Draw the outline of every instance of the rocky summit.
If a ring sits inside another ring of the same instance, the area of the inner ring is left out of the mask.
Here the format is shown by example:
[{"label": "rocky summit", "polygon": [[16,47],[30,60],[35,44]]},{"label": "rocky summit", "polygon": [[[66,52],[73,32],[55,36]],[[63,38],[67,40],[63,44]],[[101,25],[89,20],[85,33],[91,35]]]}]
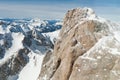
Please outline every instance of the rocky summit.
[{"label": "rocky summit", "polygon": [[76,8],[78,9],[69,10],[65,16],[63,23],[63,26],[60,32],[59,37],[55,44],[53,52],[48,52],[44,58],[43,60],[41,72],[38,78],[40,80],[119,80],[120,78],[120,31],[120,24],[112,22],[108,20],[106,20],[96,15],[94,11],[92,9],[88,8]]}]

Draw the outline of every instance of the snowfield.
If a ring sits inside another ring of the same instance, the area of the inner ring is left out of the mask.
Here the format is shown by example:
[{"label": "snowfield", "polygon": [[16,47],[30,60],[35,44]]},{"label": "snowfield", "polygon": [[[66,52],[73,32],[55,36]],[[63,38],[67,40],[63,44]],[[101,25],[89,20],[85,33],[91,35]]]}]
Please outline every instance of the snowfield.
[{"label": "snowfield", "polygon": [[[40,20],[39,18],[35,18],[30,20],[26,19],[21,20],[3,19],[0,20],[0,80],[2,79],[7,80],[37,80],[38,77],[40,72],[43,58],[47,51],[53,49],[54,43],[55,41],[58,37],[59,32],[62,26],[62,22],[57,20]],[[12,72],[9,72],[10,71]],[[3,77],[5,78],[2,78]]]},{"label": "snowfield", "polygon": [[44,56],[45,55],[40,55],[36,54],[35,56],[35,53],[31,53],[29,54],[30,60],[28,64],[27,62],[27,64],[22,70],[19,75],[19,78],[16,80],[37,80],[38,77],[40,72],[42,63]]}]

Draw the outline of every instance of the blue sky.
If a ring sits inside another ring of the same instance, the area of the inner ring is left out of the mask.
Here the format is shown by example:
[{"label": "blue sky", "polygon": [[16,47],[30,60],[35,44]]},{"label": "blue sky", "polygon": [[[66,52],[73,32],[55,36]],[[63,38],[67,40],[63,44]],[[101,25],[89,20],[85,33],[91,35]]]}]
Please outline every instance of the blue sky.
[{"label": "blue sky", "polygon": [[90,7],[94,9],[98,15],[99,15],[106,18],[116,20],[120,20],[120,0],[0,0],[0,18],[32,18],[37,17],[43,19],[62,19],[67,11],[68,10],[73,8],[82,7]]}]

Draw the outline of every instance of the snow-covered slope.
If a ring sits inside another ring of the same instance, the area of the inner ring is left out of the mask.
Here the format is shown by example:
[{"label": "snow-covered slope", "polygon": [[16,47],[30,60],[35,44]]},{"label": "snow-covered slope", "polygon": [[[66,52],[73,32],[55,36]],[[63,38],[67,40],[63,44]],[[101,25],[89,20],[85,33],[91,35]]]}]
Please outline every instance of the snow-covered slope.
[{"label": "snow-covered slope", "polygon": [[30,59],[29,63],[27,63],[27,64],[22,70],[19,75],[19,78],[16,80],[37,80],[38,77],[41,69],[41,65],[43,60],[44,55],[39,55],[34,53],[30,53],[29,55]]},{"label": "snow-covered slope", "polygon": [[[30,20],[25,19],[21,20],[17,19],[1,19],[0,22],[0,80],[36,80],[40,72],[42,60],[44,56],[48,50],[52,50],[54,46],[53,40],[57,39],[58,36],[57,36],[62,25],[61,24],[60,25],[61,21],[53,20],[45,20],[43,21],[37,18]],[[57,24],[58,23],[60,24]],[[33,77],[30,77],[31,76]]]},{"label": "snow-covered slope", "polygon": [[43,33],[43,35],[49,37],[53,44],[55,43],[56,39],[59,39],[59,34],[60,30],[57,30],[53,32]]}]

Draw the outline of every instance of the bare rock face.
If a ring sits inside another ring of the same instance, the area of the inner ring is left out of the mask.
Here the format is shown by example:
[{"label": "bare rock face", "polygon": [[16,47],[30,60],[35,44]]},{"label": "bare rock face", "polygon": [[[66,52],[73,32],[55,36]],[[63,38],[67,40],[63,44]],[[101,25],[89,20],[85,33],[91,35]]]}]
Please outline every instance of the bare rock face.
[{"label": "bare rock face", "polygon": [[41,80],[116,80],[120,79],[120,38],[117,36],[120,36],[116,33],[120,32],[120,28],[119,25],[112,23],[96,16],[93,10],[88,8],[78,8],[68,11],[68,12],[65,17],[62,29],[60,33],[60,39],[56,42],[53,53],[51,55],[47,54],[43,61],[43,64],[42,69],[40,75],[38,79]]}]

